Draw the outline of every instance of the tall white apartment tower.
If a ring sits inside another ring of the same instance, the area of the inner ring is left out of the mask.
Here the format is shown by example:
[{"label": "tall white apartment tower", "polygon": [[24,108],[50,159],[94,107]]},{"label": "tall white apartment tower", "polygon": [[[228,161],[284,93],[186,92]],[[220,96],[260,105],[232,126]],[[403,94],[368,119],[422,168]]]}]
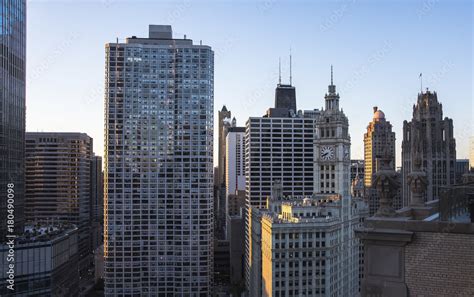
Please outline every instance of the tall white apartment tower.
[{"label": "tall white apartment tower", "polygon": [[171,26],[150,25],[148,38],[128,37],[124,43],[106,43],[105,108],[105,173],[104,220],[105,296],[209,296],[211,292],[213,261],[213,89],[214,78],[213,51],[209,45],[195,45],[191,39],[173,39]]}]

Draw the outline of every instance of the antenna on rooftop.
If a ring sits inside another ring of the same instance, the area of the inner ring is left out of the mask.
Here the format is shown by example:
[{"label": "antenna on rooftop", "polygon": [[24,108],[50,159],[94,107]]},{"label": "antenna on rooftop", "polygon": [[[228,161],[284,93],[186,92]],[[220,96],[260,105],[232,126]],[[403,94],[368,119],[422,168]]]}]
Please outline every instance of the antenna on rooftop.
[{"label": "antenna on rooftop", "polygon": [[279,83],[281,86],[281,57],[279,57]]},{"label": "antenna on rooftop", "polygon": [[292,61],[291,46],[290,48],[290,56],[289,54],[290,62],[290,87],[292,84]]}]

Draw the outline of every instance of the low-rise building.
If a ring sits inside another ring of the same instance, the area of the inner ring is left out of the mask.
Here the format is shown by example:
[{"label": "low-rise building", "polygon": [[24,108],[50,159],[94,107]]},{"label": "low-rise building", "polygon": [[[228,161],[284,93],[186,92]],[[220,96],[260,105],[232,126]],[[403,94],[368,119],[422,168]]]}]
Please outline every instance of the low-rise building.
[{"label": "low-rise building", "polygon": [[[14,245],[0,244],[0,282],[3,284],[0,289],[0,296],[78,296],[79,292],[79,278],[78,261],[79,257],[78,246],[78,229],[73,225],[61,225],[46,225],[26,226],[24,236],[15,238]],[[10,290],[7,285],[12,281],[14,290]],[[13,276],[8,270],[13,263]],[[14,261],[9,261],[10,257],[13,257]],[[6,281],[10,278],[10,282]]]},{"label": "low-rise building", "polygon": [[[357,294],[359,289],[359,276],[360,242],[354,237],[353,229],[361,224],[368,211],[364,200],[353,198],[350,209],[343,208],[342,197],[337,194],[318,194],[311,197],[293,198],[283,197],[277,187],[267,202],[267,209],[260,209],[252,208],[251,217],[252,245],[251,243],[252,258],[251,265],[260,266],[261,275],[253,275],[254,282],[250,289],[255,291],[252,296],[342,296],[346,294],[353,296]],[[257,290],[261,285],[261,295]]]}]

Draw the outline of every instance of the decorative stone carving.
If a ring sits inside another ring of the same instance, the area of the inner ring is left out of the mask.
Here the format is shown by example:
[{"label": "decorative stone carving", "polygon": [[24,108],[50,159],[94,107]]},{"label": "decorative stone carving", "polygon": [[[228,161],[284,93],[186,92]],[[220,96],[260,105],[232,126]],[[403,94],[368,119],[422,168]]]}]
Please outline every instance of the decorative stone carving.
[{"label": "decorative stone carving", "polygon": [[421,167],[422,163],[421,158],[422,149],[420,140],[419,135],[419,129],[418,134],[416,139],[414,140],[415,144],[415,157],[412,172],[408,176],[408,184],[410,188],[412,194],[410,204],[410,206],[424,206],[424,200],[423,198],[428,186],[428,181],[426,173],[422,171]]},{"label": "decorative stone carving", "polygon": [[394,197],[397,193],[398,188],[400,187],[400,183],[397,177],[397,173],[392,169],[390,167],[390,160],[386,150],[386,153],[382,161],[383,162],[380,170],[375,174],[375,178],[372,186],[376,189],[379,196],[379,208],[375,214],[375,216],[380,217],[391,217],[396,216],[396,213],[392,206],[392,204]]},{"label": "decorative stone carving", "polygon": [[274,200],[280,200],[283,196],[283,190],[282,183],[280,179],[277,179],[273,181],[272,189],[272,193],[271,198]]}]

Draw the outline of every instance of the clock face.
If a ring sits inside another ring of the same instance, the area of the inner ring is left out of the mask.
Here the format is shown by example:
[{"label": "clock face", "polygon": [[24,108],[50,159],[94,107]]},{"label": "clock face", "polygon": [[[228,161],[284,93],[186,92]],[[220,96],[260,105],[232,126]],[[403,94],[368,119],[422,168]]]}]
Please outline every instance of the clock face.
[{"label": "clock face", "polygon": [[326,146],[324,147],[322,147],[320,151],[320,156],[322,160],[331,160],[333,159],[335,155],[334,151],[334,147]]}]

